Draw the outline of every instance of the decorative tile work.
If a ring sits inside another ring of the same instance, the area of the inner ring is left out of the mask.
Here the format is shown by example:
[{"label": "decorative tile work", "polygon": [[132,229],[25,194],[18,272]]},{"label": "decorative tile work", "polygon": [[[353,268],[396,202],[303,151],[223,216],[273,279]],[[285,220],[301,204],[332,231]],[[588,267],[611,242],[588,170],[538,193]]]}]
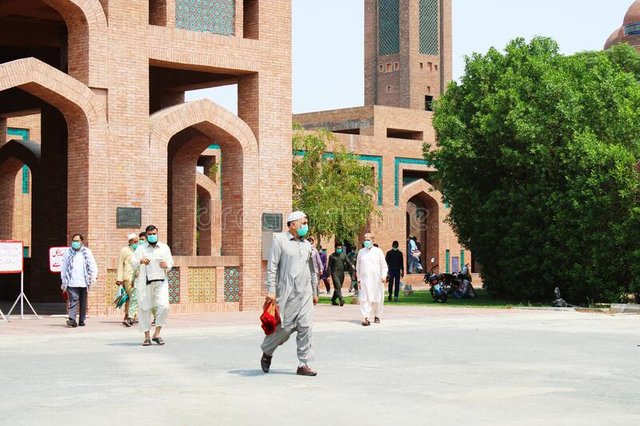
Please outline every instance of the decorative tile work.
[{"label": "decorative tile work", "polygon": [[420,0],[419,9],[419,43],[420,53],[428,55],[439,55],[438,6],[438,0]]},{"label": "decorative tile work", "polygon": [[400,192],[400,184],[399,180],[400,170],[400,164],[407,164],[426,165],[428,166],[432,164],[423,159],[405,158],[397,157],[395,158],[394,179],[394,183],[395,207],[399,206]]},{"label": "decorative tile work", "polygon": [[224,272],[224,288],[225,302],[240,302],[240,272],[238,267],[225,267]]},{"label": "decorative tile work", "polygon": [[105,289],[105,302],[107,306],[112,307],[116,292],[117,288],[115,284],[117,275],[116,269],[107,269]]},{"label": "decorative tile work", "polygon": [[216,303],[216,268],[200,267],[189,267],[189,301],[192,303]]},{"label": "decorative tile work", "polygon": [[399,53],[400,47],[399,34],[400,36],[400,23],[399,0],[380,0],[379,3],[378,17],[379,41],[379,55],[389,55]]},{"label": "decorative tile work", "polygon": [[169,299],[170,304],[180,304],[180,273],[179,268],[172,268],[167,274],[168,279]]},{"label": "decorative tile work", "polygon": [[176,27],[198,32],[208,32],[223,35],[234,35],[235,31],[235,0],[176,0]]},{"label": "decorative tile work", "polygon": [[[13,128],[7,128],[7,136],[18,136],[22,138],[22,140],[26,141],[30,139],[30,133],[29,129]],[[29,194],[29,168],[27,165],[23,165],[22,170],[22,194]]]}]

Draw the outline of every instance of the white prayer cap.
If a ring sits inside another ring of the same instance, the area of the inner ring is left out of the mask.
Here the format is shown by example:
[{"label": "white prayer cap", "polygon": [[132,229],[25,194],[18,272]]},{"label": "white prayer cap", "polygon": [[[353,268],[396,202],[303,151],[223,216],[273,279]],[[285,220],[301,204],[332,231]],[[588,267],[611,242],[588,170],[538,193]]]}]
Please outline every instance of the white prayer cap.
[{"label": "white prayer cap", "polygon": [[128,239],[129,241],[138,237],[139,236],[135,233],[131,233],[128,235]]},{"label": "white prayer cap", "polygon": [[301,211],[295,211],[290,214],[287,219],[287,222],[293,222],[303,218],[305,218],[307,217],[305,213]]}]

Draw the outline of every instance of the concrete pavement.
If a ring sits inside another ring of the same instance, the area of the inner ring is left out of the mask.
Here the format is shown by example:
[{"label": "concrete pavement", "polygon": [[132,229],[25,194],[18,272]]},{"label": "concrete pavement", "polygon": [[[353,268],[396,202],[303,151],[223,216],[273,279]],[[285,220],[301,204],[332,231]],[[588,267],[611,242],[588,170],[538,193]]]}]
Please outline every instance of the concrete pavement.
[{"label": "concrete pavement", "polygon": [[0,322],[0,425],[66,425],[77,422],[92,426],[135,422],[147,425],[461,425],[636,425],[640,420],[640,383],[638,371],[640,356],[640,317],[636,316],[537,311],[387,306],[382,325],[360,326],[357,306],[318,306],[313,337],[316,360],[310,365],[320,373],[317,377],[296,377],[295,337],[275,353],[271,373],[264,375],[259,368],[261,333],[255,312],[170,316],[170,323],[163,334],[166,346],[141,347],[141,334],[119,324],[118,318],[90,318],[86,328],[66,329],[62,318]]}]

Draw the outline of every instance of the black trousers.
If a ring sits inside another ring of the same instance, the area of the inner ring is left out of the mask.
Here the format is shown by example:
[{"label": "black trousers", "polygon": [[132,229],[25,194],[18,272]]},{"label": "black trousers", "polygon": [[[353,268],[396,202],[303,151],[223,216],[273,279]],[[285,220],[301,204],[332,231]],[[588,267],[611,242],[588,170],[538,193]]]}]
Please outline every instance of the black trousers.
[{"label": "black trousers", "polygon": [[389,278],[388,288],[389,294],[389,300],[391,300],[392,296],[397,300],[399,293],[401,270],[389,270],[388,274]]},{"label": "black trousers", "polygon": [[336,276],[332,275],[332,278],[334,290],[331,300],[332,303],[335,303],[337,299],[338,299],[344,303],[344,299],[342,293],[342,288],[344,281],[344,275],[342,276]]}]

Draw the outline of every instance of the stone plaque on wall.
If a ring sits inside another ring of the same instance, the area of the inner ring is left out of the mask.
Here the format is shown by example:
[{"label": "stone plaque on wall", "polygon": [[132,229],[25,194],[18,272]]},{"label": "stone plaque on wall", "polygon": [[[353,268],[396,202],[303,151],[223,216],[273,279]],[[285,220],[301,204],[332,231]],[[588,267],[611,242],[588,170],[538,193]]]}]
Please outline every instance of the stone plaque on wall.
[{"label": "stone plaque on wall", "polygon": [[141,208],[117,207],[117,228],[141,228]]},{"label": "stone plaque on wall", "polygon": [[282,222],[283,218],[282,214],[278,213],[262,213],[262,230],[272,232],[282,232]]}]

